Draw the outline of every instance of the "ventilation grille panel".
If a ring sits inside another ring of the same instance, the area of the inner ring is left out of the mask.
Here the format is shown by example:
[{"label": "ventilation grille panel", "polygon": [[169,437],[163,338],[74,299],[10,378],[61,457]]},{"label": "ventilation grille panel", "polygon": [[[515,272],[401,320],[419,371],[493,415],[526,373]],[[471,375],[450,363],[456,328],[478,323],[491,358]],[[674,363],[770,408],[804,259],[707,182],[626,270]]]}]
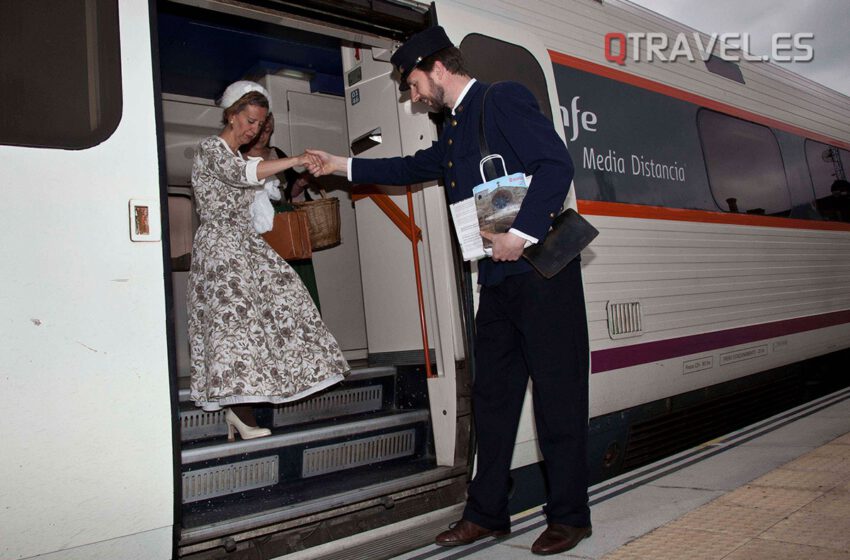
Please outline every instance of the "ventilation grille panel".
[{"label": "ventilation grille panel", "polygon": [[185,441],[207,437],[222,435],[227,434],[227,427],[224,418],[225,411],[221,410],[214,412],[206,412],[201,409],[180,412],[181,424],[181,439]]},{"label": "ventilation grille panel", "polygon": [[289,425],[305,422],[379,410],[383,407],[383,386],[378,384],[323,393],[317,396],[290,404],[281,405],[275,408],[273,423],[274,427]]},{"label": "ventilation grille panel", "polygon": [[412,455],[415,449],[415,429],[411,428],[407,430],[339,443],[305,450],[303,455],[302,472],[302,477],[306,478]]},{"label": "ventilation grille panel", "polygon": [[609,301],[607,305],[607,314],[609,337],[613,339],[625,338],[639,336],[643,333],[642,315],[640,302],[635,301],[625,302],[615,302]]},{"label": "ventilation grille panel", "polygon": [[260,488],[277,484],[279,480],[279,463],[277,455],[251,460],[184,472],[182,476],[183,503],[189,503],[231,494]]}]

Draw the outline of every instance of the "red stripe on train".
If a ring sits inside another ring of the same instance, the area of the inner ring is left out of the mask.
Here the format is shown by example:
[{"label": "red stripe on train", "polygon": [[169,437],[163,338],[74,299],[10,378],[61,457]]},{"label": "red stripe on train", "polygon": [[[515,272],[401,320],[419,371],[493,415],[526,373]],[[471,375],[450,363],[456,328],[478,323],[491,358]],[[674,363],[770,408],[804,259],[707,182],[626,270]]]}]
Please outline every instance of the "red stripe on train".
[{"label": "red stripe on train", "polygon": [[591,353],[591,373],[597,373],[710,351],[737,346],[837,325],[850,323],[850,310],[846,310],[824,314],[766,323],[714,332],[595,351]]},{"label": "red stripe on train", "polygon": [[850,231],[850,223],[812,220],[807,220],[714,211],[682,209],[622,203],[583,200],[577,202],[579,214],[676,221],[756,226],[782,228],[839,231]]}]

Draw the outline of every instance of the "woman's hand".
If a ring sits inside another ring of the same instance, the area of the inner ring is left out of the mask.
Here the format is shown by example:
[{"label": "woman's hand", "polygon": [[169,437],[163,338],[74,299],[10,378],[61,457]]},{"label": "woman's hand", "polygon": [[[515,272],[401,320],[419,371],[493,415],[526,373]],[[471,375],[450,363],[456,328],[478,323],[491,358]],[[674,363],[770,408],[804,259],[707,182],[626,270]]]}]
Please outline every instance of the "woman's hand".
[{"label": "woman's hand", "polygon": [[322,166],[322,161],[317,155],[307,152],[295,157],[296,161],[296,165],[304,166],[309,173],[315,175],[321,172]]},{"label": "woman's hand", "polygon": [[257,166],[257,178],[261,181],[282,171],[298,166],[302,166],[310,173],[314,175],[321,172],[322,166],[322,161],[317,155],[306,152],[301,155],[279,159],[265,160],[259,162]]},{"label": "woman's hand", "polygon": [[331,174],[347,175],[348,163],[348,158],[331,154],[324,151],[312,149],[308,149],[307,153],[315,156],[319,158],[321,165],[317,171],[310,171],[314,177]]}]

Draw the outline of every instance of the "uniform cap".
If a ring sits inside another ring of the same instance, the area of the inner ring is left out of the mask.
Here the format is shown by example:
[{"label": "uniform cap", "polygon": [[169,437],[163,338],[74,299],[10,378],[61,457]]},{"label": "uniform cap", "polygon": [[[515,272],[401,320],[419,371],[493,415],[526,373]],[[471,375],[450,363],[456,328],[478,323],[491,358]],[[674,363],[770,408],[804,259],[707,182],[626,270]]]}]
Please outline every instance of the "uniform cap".
[{"label": "uniform cap", "polygon": [[401,76],[400,91],[407,91],[409,87],[407,81],[409,74],[427,57],[445,48],[453,46],[444,29],[439,26],[434,26],[412,36],[392,55],[391,62],[398,70]]}]

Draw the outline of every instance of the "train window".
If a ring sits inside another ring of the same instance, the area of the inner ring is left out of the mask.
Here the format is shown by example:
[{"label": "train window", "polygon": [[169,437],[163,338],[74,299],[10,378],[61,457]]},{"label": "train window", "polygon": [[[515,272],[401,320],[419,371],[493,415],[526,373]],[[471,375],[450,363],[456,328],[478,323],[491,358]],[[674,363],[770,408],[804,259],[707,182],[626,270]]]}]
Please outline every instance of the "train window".
[{"label": "train window", "polygon": [[740,83],[743,84],[745,83],[740,67],[735,63],[713,55],[712,53],[705,62],[706,68],[711,72]]},{"label": "train window", "polygon": [[787,215],[791,206],[791,199],[778,143],[772,131],[767,127],[709,110],[701,109],[698,115],[698,125],[711,191],[719,207],[730,212],[776,215]]},{"label": "train window", "polygon": [[[542,113],[552,120],[552,115],[547,85],[542,68],[532,53],[523,47],[487,36],[474,33],[466,36],[459,46],[470,74],[483,82],[492,83],[507,80],[515,81],[523,84],[534,94]],[[493,60],[498,60],[499,64],[493,64]]]},{"label": "train window", "polygon": [[4,2],[0,30],[0,103],[9,110],[0,111],[0,144],[71,149],[81,149],[93,146],[105,140],[116,128],[121,116],[122,99],[117,0],[50,0],[39,3],[38,10],[29,2]]},{"label": "train window", "polygon": [[805,143],[806,160],[811,178],[817,208],[820,214],[827,219],[841,221],[850,221],[850,185],[847,181],[846,169],[845,165],[849,160],[847,151],[813,140],[807,139]]},{"label": "train window", "polygon": [[831,187],[840,172],[841,165],[840,150],[836,148],[823,143],[807,139],[805,143],[806,158],[813,185],[815,199],[819,200],[831,195]]}]

